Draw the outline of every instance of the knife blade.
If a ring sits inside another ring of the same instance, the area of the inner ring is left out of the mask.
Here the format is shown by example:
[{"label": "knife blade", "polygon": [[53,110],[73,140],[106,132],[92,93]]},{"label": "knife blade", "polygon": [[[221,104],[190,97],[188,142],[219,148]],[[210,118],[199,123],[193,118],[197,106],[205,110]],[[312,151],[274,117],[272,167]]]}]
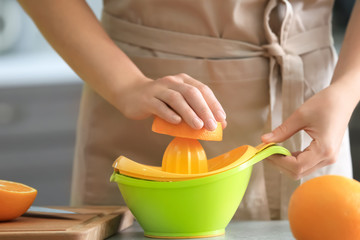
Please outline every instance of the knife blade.
[{"label": "knife blade", "polygon": [[50,214],[54,213],[65,214],[76,214],[76,212],[69,211],[65,210],[51,208],[36,206],[31,206],[28,210],[27,212],[36,212]]}]

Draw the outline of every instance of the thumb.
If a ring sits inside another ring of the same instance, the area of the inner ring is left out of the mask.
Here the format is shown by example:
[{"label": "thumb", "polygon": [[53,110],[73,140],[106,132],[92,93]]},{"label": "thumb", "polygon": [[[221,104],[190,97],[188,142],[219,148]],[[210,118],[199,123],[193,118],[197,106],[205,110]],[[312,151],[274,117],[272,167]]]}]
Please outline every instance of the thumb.
[{"label": "thumb", "polygon": [[304,128],[304,123],[294,114],[292,114],[289,118],[285,120],[282,124],[273,130],[272,132],[265,134],[261,137],[262,141],[266,143],[273,142],[283,142],[292,136],[299,131]]}]

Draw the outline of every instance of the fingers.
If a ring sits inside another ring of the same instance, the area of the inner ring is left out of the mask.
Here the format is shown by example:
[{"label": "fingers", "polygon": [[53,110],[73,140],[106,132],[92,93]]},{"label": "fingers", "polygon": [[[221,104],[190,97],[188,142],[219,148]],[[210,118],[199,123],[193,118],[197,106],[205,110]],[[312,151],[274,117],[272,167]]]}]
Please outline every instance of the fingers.
[{"label": "fingers", "polygon": [[262,136],[263,142],[283,142],[300,130],[304,130],[313,140],[309,146],[302,152],[292,157],[275,157],[269,158],[269,161],[275,164],[282,171],[296,179],[303,177],[313,172],[322,167],[326,166],[335,162],[337,157],[343,136],[348,123],[348,115],[343,110],[344,108],[341,101],[334,100],[334,89],[329,87],[316,94],[299,107],[284,123],[270,133]]},{"label": "fingers", "polygon": [[261,138],[263,142],[267,143],[272,142],[282,142],[286,140],[296,133],[297,132],[305,127],[305,123],[302,118],[298,111],[295,112],[279,126],[271,132],[263,135]]},{"label": "fingers", "polygon": [[225,120],[223,121],[221,121],[222,129],[225,129],[227,125],[227,121]]},{"label": "fingers", "polygon": [[204,124],[205,128],[209,130],[215,130],[217,126],[217,123],[212,111],[207,103],[199,89],[191,85],[187,84],[182,84],[184,85],[179,86],[179,92],[181,92],[187,103],[191,109],[193,109],[195,115],[196,115],[201,119]]},{"label": "fingers", "polygon": [[226,114],[224,110],[219,102],[211,89],[206,85],[196,80],[185,74],[182,75],[182,76],[185,82],[195,87],[199,90],[214,116],[216,120],[220,122],[225,121],[226,117]]},{"label": "fingers", "polygon": [[267,160],[274,164],[282,172],[294,179],[298,179],[302,178],[323,167],[335,163],[337,155],[335,151],[328,149],[332,148],[326,148],[319,143],[314,140],[307,149],[302,152],[294,153],[293,156],[286,156],[274,155],[268,158]]},{"label": "fingers", "polygon": [[170,108],[162,101],[161,101],[158,99],[154,98],[150,105],[151,111],[154,114],[165,120],[170,123],[175,124],[179,124],[181,121],[182,120],[180,116]]},{"label": "fingers", "polygon": [[[160,100],[167,103],[170,107],[176,111],[184,120],[186,122],[192,127],[195,129],[201,129],[204,125],[204,123],[190,106],[182,94],[176,91],[169,89],[160,94],[159,97]],[[202,100],[200,99],[194,99],[200,101]]]},{"label": "fingers", "polygon": [[196,129],[204,127],[209,130],[215,130],[217,126],[217,121],[222,122],[224,128],[226,125],[225,117],[226,118],[225,112],[213,93],[207,86],[185,74],[180,74],[178,75],[165,77],[157,80],[158,83],[167,87],[168,89],[163,90],[157,94],[157,98],[165,103],[175,112],[180,116],[191,126]]}]

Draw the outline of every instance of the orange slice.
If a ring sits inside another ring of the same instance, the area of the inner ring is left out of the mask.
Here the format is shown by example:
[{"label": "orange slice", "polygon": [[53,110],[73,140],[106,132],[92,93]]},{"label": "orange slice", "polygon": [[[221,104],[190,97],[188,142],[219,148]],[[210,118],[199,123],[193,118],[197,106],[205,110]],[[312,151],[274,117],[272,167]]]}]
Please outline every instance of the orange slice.
[{"label": "orange slice", "polygon": [[20,216],[27,211],[27,210],[31,205],[35,199],[37,194],[37,190],[26,185],[20,183],[2,180],[0,180],[0,221],[6,221],[14,219]]},{"label": "orange slice", "polygon": [[152,131],[157,133],[164,134],[177,137],[203,140],[212,141],[221,141],[222,139],[222,134],[223,132],[222,127],[220,122],[217,123],[217,127],[214,131],[210,131],[204,128],[198,130],[191,127],[186,123],[183,121],[178,124],[172,124],[158,117],[155,117],[152,126]]}]

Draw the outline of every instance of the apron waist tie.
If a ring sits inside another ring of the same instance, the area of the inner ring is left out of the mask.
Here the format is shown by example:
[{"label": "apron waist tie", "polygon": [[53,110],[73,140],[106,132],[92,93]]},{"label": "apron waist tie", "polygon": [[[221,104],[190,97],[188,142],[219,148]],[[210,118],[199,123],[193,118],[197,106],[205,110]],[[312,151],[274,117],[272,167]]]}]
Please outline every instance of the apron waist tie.
[{"label": "apron waist tie", "polygon": [[[103,11],[101,20],[106,31],[113,40],[122,42],[158,51],[196,58],[215,59],[247,58],[265,56],[263,57],[275,56],[271,54],[278,52],[272,50],[278,47],[272,43],[266,44],[261,46],[241,41],[184,33],[177,32],[151,27],[129,22],[120,18],[113,16],[105,11]],[[330,47],[332,44],[332,39],[329,37],[331,33],[331,25],[327,25],[309,30],[290,37],[287,41],[286,46],[279,45],[288,54],[300,55],[311,52],[320,48]]]}]

